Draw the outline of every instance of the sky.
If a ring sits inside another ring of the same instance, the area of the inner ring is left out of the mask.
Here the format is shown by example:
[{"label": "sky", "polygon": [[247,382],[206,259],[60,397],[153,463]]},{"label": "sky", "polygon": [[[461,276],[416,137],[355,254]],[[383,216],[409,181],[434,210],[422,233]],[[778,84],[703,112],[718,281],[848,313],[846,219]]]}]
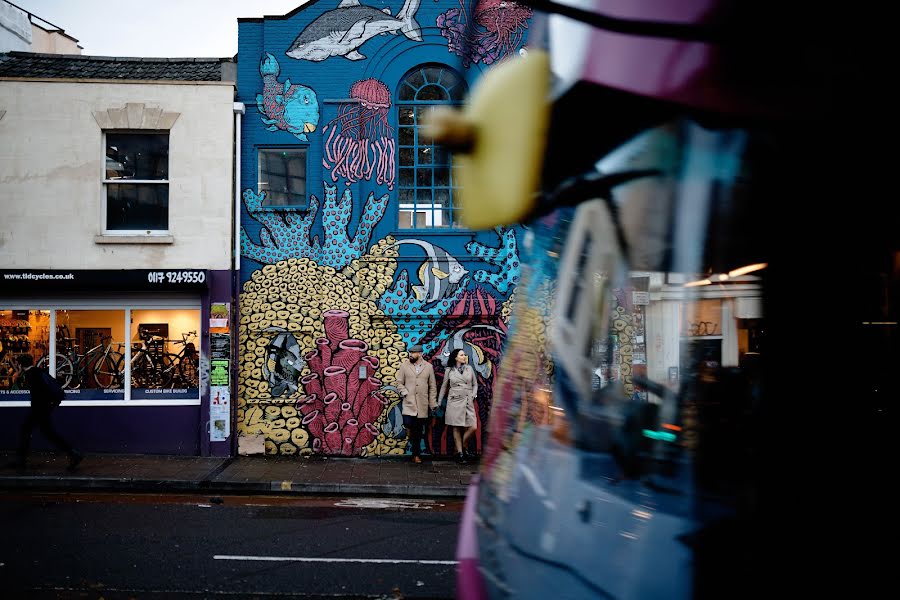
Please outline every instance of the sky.
[{"label": "sky", "polygon": [[158,57],[231,57],[237,53],[237,18],[284,14],[303,4],[307,0],[145,0],[137,2],[130,0],[115,2],[111,0],[9,0],[14,4],[64,30],[69,35],[79,40],[84,55]]}]

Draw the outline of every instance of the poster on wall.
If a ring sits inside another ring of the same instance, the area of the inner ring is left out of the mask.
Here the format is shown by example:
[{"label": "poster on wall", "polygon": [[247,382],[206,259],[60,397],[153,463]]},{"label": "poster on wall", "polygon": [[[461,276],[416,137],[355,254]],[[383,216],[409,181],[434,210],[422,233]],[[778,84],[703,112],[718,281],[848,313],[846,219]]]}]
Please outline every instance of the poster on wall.
[{"label": "poster on wall", "polygon": [[229,386],[229,361],[220,359],[211,359],[210,378],[210,386]]},{"label": "poster on wall", "polygon": [[228,386],[217,386],[215,385],[211,387],[210,414],[210,441],[226,441],[230,434],[230,392]]},{"label": "poster on wall", "polygon": [[210,328],[228,328],[230,320],[230,302],[223,302],[221,303],[212,303],[210,310]]},{"label": "poster on wall", "polygon": [[212,333],[210,337],[210,355],[211,359],[219,359],[226,360],[230,359],[230,354],[231,338],[230,334]]}]

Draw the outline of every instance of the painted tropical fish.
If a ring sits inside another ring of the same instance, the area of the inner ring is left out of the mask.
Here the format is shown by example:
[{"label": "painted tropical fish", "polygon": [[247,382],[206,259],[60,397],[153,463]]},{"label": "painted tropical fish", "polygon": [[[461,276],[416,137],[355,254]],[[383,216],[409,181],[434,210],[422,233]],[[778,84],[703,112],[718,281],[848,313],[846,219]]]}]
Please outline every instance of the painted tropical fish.
[{"label": "painted tropical fish", "polygon": [[392,408],[383,426],[383,431],[386,437],[389,437],[399,439],[405,439],[406,435],[406,430],[403,424],[402,405],[398,404]]},{"label": "painted tropical fish", "polygon": [[485,378],[490,378],[492,371],[492,362],[486,357],[484,352],[481,347],[464,340],[464,336],[469,332],[475,329],[485,329],[503,334],[503,331],[495,327],[488,325],[475,325],[458,330],[445,344],[442,351],[439,355],[440,361],[444,368],[448,366],[449,358],[452,351],[458,348],[462,349],[469,359],[469,363],[478,374]]},{"label": "painted tropical fish", "polygon": [[417,299],[428,304],[453,296],[463,283],[469,272],[452,256],[445,250],[430,243],[421,240],[410,239],[396,241],[393,245],[412,244],[417,245],[424,249],[427,255],[427,260],[419,267],[418,276],[422,284],[411,287]]},{"label": "painted tropical fish", "polygon": [[406,0],[402,8],[396,17],[392,16],[388,7],[381,10],[362,4],[357,0],[342,0],[336,9],[324,13],[307,26],[294,41],[286,52],[287,56],[300,60],[323,61],[332,56],[342,56],[350,60],[361,60],[367,58],[356,50],[374,36],[390,33],[396,35],[398,31],[413,41],[422,41],[421,29],[414,17],[422,0]]},{"label": "painted tropical fish", "polygon": [[288,78],[282,85],[276,78],[280,72],[280,67],[273,55],[267,53],[260,64],[260,72],[264,83],[263,94],[257,94],[256,98],[262,121],[269,131],[283,130],[293,134],[302,141],[308,141],[307,134],[316,130],[319,119],[319,106],[316,93],[309,87],[297,84],[293,86]]},{"label": "painted tropical fish", "polygon": [[271,331],[280,331],[266,347],[267,356],[262,371],[268,383],[273,397],[281,397],[285,392],[291,394],[297,391],[301,372],[305,366],[305,362],[301,356],[301,350],[293,334],[279,328],[275,328]]}]

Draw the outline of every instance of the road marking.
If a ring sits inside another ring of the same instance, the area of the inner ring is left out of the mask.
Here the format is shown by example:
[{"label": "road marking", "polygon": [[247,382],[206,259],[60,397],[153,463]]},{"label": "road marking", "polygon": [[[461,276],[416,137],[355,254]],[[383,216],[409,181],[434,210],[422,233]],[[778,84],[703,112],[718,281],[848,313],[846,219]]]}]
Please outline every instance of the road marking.
[{"label": "road marking", "polygon": [[519,469],[522,473],[536,495],[540,497],[542,503],[550,511],[556,510],[556,506],[554,502],[547,497],[547,492],[541,484],[538,478],[532,469],[526,465],[520,463]]},{"label": "road marking", "polygon": [[430,510],[434,507],[442,507],[446,505],[429,500],[413,500],[382,498],[348,498],[335,503],[335,506],[355,508],[386,509],[417,509]]},{"label": "road marking", "polygon": [[414,564],[437,565],[456,565],[459,561],[451,560],[419,560],[397,559],[359,559],[337,558],[303,557],[247,556],[237,555],[214,555],[214,560],[251,561],[284,562],[334,563],[361,563],[384,564]]}]

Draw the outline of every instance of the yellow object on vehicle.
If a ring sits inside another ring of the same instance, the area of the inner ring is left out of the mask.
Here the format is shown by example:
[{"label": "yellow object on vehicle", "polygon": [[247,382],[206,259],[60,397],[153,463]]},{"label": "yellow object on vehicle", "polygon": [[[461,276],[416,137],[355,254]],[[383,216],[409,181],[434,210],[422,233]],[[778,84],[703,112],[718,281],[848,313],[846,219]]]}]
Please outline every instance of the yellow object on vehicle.
[{"label": "yellow object on vehicle", "polygon": [[533,208],[539,183],[548,126],[550,105],[548,99],[550,77],[549,58],[545,51],[532,50],[525,56],[513,58],[488,71],[475,85],[464,109],[435,111],[428,125],[436,142],[447,145],[454,153],[455,176],[461,188],[459,193],[462,223],[474,230],[523,221]]}]

